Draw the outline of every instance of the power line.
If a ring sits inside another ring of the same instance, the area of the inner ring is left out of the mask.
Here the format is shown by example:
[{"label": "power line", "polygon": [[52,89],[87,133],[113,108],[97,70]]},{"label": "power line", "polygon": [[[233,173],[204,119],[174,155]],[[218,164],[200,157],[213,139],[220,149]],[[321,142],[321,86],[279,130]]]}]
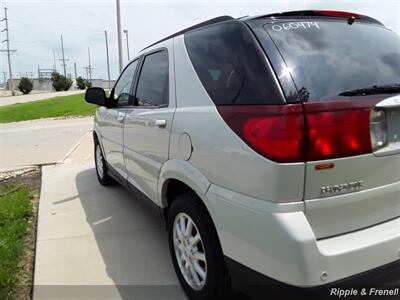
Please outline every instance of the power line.
[{"label": "power line", "polygon": [[7,9],[8,8],[4,7],[5,17],[0,21],[5,21],[5,24],[6,28],[2,30],[2,32],[6,31],[6,40],[2,41],[5,42],[6,42],[7,48],[6,50],[0,50],[0,52],[6,52],[8,57],[8,61],[10,80],[10,88],[12,95],[16,95],[15,94],[13,87],[12,71],[11,60],[11,53],[17,51],[16,49],[12,50],[10,50],[10,45],[9,40],[10,42],[9,35],[9,31],[7,13]]}]

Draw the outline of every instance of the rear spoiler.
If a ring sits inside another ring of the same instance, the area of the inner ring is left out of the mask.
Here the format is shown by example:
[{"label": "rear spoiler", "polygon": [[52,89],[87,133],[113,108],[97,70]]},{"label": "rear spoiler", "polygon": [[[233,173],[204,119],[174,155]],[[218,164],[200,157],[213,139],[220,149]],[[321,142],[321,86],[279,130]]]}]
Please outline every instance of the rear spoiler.
[{"label": "rear spoiler", "polygon": [[368,16],[350,12],[339,11],[327,10],[304,10],[302,11],[294,11],[278,13],[271,14],[259,16],[250,19],[255,19],[279,17],[325,17],[344,18],[349,20],[353,20],[353,21],[357,19],[366,21],[380,25],[384,26],[382,23],[375,19]]}]

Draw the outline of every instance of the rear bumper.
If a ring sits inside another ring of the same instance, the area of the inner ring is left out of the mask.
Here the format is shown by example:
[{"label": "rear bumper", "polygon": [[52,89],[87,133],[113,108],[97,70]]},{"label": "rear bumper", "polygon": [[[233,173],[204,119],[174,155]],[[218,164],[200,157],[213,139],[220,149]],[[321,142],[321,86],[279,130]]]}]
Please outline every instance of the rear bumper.
[{"label": "rear bumper", "polygon": [[336,282],[343,279],[375,269],[399,260],[400,256],[400,218],[394,219],[378,225],[335,237],[317,240],[315,235],[304,213],[304,202],[285,204],[275,204],[236,193],[211,184],[204,200],[216,226],[224,255],[258,273],[288,285],[304,288],[312,288]]},{"label": "rear bumper", "polygon": [[344,298],[345,293],[352,296],[351,299],[364,298],[374,299],[386,294],[389,298],[396,299],[400,299],[400,260],[362,273],[354,276],[314,288],[301,288],[282,283],[255,271],[225,256],[225,261],[231,276],[231,281],[233,288],[242,292],[256,299],[327,299]]}]

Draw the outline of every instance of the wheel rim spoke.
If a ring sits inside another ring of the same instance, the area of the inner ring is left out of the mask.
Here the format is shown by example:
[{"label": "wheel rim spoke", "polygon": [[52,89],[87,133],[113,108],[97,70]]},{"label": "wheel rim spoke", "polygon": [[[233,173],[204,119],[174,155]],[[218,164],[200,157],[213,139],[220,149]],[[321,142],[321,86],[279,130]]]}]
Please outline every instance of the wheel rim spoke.
[{"label": "wheel rim spoke", "polygon": [[200,252],[196,252],[196,254],[195,252],[193,256],[196,260],[200,261],[202,261],[206,262],[205,258],[205,254]]},{"label": "wheel rim spoke", "polygon": [[184,251],[184,248],[182,243],[177,239],[175,239],[175,244],[178,249],[182,252]]},{"label": "wheel rim spoke", "polygon": [[189,242],[192,246],[192,247],[194,246],[201,240],[200,235],[197,231],[197,233],[193,238],[192,236],[189,240]]},{"label": "wheel rim spoke", "polygon": [[202,267],[201,267],[197,261],[194,261],[193,264],[194,269],[198,274],[199,276],[200,274],[201,279],[205,279],[206,274]]},{"label": "wheel rim spoke", "polygon": [[188,219],[188,222],[186,227],[185,234],[186,237],[190,237],[190,235],[192,231],[193,227],[193,223],[191,219]]},{"label": "wheel rim spoke", "polygon": [[193,280],[195,285],[198,286],[202,285],[201,284],[199,277],[199,276],[195,270],[193,266],[194,265],[190,265],[189,269]]},{"label": "wheel rim spoke", "polygon": [[180,220],[179,224],[181,233],[183,234],[181,235],[184,235],[186,230],[185,221],[184,217],[181,217]]},{"label": "wheel rim spoke", "polygon": [[181,241],[182,241],[183,237],[183,234],[181,230],[180,226],[175,226],[175,230],[178,236],[178,240]]}]

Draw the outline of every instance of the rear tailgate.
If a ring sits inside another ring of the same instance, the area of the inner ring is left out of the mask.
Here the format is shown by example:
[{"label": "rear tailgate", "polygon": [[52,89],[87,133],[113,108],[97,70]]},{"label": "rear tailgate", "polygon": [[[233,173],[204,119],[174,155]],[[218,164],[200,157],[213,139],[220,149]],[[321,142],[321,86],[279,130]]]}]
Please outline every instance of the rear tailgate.
[{"label": "rear tailgate", "polygon": [[387,146],[371,154],[350,157],[324,161],[307,162],[306,167],[305,201],[306,215],[317,237],[322,238],[349,232],[377,224],[400,216],[400,97],[396,96],[379,102],[374,108],[385,111],[387,122],[388,142]]},{"label": "rear tailgate", "polygon": [[[350,19],[348,14],[337,14],[329,12],[325,15],[318,12],[310,13],[305,12],[298,18],[295,13],[278,15],[271,18],[258,18],[247,22],[257,36],[275,71],[288,103],[302,102],[307,126],[305,184],[304,191],[305,213],[318,239],[324,238],[362,229],[400,216],[400,99],[385,100],[396,95],[396,90],[390,94],[368,94],[346,95],[345,91],[370,87],[400,84],[400,39],[398,35],[367,17],[359,16]],[[387,120],[389,144],[379,151],[371,151],[370,124],[370,113],[375,107],[384,106]],[[313,113],[314,121],[319,131],[317,136],[310,126],[310,117]],[[323,117],[315,117],[319,109]],[[331,122],[330,128],[323,122]]]}]

